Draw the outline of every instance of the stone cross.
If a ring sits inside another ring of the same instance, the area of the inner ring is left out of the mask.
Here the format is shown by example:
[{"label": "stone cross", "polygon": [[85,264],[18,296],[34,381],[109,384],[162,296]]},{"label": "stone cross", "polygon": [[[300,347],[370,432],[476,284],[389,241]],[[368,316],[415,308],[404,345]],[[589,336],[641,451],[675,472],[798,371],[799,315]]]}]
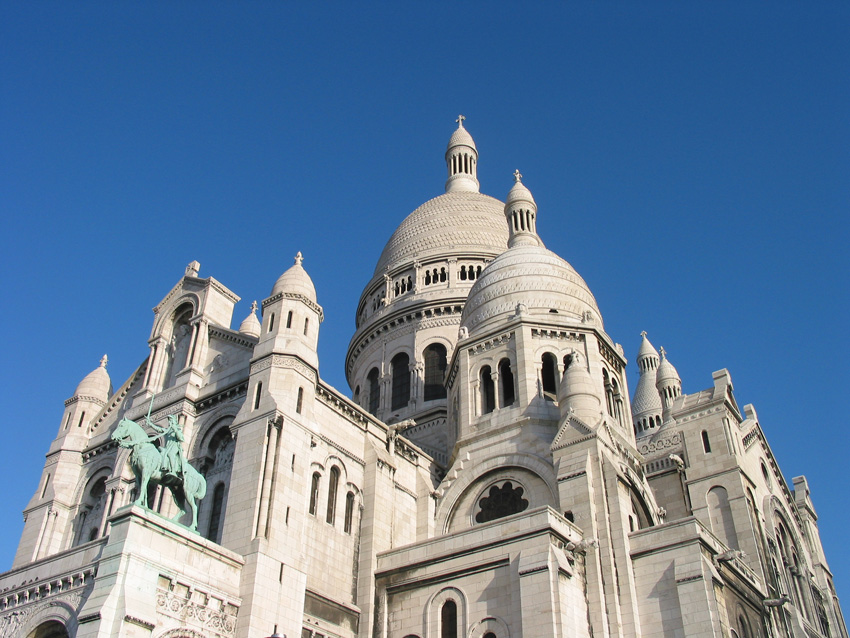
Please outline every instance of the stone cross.
[{"label": "stone cross", "polygon": [[518,169],[514,171],[515,182],[519,183],[520,181],[521,183],[522,176],[519,170]]},{"label": "stone cross", "polygon": [[300,266],[303,260],[303,257],[301,252],[300,251],[296,254],[295,259],[295,265],[299,265]]},{"label": "stone cross", "polygon": [[647,334],[648,333],[644,330],[645,331],[641,331],[640,336],[644,338],[646,338]]},{"label": "stone cross", "polygon": [[459,128],[463,128],[463,121],[467,118],[462,114],[458,116],[458,117],[455,121],[459,124]]},{"label": "stone cross", "polygon": [[185,272],[185,276],[196,277],[198,274],[201,264],[197,261],[191,261],[187,266]]},{"label": "stone cross", "polygon": [[257,301],[255,300],[254,300],[251,305],[250,309],[252,314],[255,313],[258,307]]}]

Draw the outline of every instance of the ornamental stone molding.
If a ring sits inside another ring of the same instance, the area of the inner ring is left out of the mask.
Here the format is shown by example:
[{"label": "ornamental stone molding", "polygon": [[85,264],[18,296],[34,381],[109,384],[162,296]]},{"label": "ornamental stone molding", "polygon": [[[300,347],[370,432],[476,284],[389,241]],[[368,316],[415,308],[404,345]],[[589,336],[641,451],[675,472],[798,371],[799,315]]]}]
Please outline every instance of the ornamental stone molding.
[{"label": "ornamental stone molding", "polygon": [[322,307],[302,294],[289,292],[280,292],[266,299],[262,303],[263,312],[266,307],[281,299],[286,299],[301,302],[312,310],[318,315],[320,324],[324,319]]},{"label": "ornamental stone molding", "polygon": [[[209,602],[219,600],[202,593],[202,598],[206,598],[207,604],[200,603],[162,588],[157,588],[157,596],[156,603],[157,615],[191,625],[207,631],[211,631],[216,635],[224,637],[232,636],[235,630],[238,607],[229,603],[225,609],[215,609]],[[233,609],[232,613],[228,612],[226,608]],[[193,597],[198,590],[193,590]],[[168,621],[161,620],[161,625]],[[185,628],[177,631],[186,632]]]},{"label": "ornamental stone molding", "polygon": [[271,354],[252,364],[250,370],[250,374],[252,375],[272,367],[295,370],[315,383],[317,379],[316,371],[297,358],[289,355],[275,354]]},{"label": "ornamental stone molding", "polygon": [[645,455],[680,447],[683,440],[682,433],[679,430],[666,436],[640,445],[639,449],[640,453]]}]

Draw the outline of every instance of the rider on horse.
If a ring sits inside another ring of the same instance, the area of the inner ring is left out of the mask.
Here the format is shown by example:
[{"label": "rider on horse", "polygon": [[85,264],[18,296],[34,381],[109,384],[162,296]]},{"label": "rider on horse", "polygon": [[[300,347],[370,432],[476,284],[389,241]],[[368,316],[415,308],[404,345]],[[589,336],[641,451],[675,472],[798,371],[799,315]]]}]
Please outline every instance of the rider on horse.
[{"label": "rider on horse", "polygon": [[160,435],[164,435],[164,446],[161,452],[161,462],[160,471],[164,474],[169,473],[176,476],[182,480],[185,474],[187,462],[184,455],[182,445],[184,438],[182,427],[178,420],[177,415],[168,415],[168,427],[157,426],[149,417],[145,417],[147,425]]}]

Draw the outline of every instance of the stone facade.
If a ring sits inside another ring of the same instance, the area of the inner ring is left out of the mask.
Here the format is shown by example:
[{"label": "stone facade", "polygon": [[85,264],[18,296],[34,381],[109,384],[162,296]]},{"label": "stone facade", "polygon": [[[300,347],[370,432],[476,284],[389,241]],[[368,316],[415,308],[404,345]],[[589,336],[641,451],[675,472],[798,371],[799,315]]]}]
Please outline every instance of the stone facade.
[{"label": "stone facade", "polygon": [[[644,337],[636,357],[641,376],[632,402],[628,394],[625,350],[605,332],[602,314],[588,286],[568,262],[546,249],[536,230],[537,205],[518,172],[504,203],[478,192],[478,151],[461,118],[446,151],[447,191],[409,214],[390,238],[356,310],[356,328],[344,362],[352,398],[327,385],[318,375],[317,347],[323,311],[300,254],[236,330],[231,328],[236,295],[193,263],[155,309],[149,356],[117,390],[112,387],[105,358],[68,399],[57,436],[49,448],[41,481],[25,511],[25,527],[11,571],[0,575],[0,635],[33,638],[259,638],[276,632],[294,638],[482,638],[711,636],[848,638],[817,528],[817,517],[805,478],[784,481],[752,405],[739,408],[727,370],[715,371],[710,388],[688,396],[672,363]],[[143,423],[147,414],[155,424],[175,416],[184,433],[183,454],[208,482],[194,534],[162,488],[149,490],[149,509],[138,506],[128,452],[110,436],[123,418]]]}]

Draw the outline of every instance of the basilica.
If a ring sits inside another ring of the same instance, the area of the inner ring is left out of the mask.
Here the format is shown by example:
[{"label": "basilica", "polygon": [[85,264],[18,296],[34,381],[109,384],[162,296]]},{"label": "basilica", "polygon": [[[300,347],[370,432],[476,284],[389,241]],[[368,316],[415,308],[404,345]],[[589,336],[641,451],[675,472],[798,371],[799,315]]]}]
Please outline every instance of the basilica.
[{"label": "basilica", "polygon": [[355,310],[356,327],[343,362],[350,392],[342,393],[319,378],[317,348],[324,311],[301,253],[277,279],[269,277],[269,296],[234,323],[237,295],[193,262],[155,307],[147,358],[114,388],[105,356],[68,397],[38,485],[24,513],[25,526],[11,570],[0,575],[0,636],[28,638],[502,638],[595,637],[849,638],[819,536],[815,503],[805,477],[784,480],[753,405],[738,403],[729,370],[707,371],[702,391],[685,395],[672,359],[643,333],[632,362],[641,375],[632,395],[626,383],[626,350],[606,332],[602,309],[574,267],[544,246],[534,197],[518,171],[503,201],[479,192],[477,147],[461,118],[446,147],[446,190],[405,217],[387,242]]}]

